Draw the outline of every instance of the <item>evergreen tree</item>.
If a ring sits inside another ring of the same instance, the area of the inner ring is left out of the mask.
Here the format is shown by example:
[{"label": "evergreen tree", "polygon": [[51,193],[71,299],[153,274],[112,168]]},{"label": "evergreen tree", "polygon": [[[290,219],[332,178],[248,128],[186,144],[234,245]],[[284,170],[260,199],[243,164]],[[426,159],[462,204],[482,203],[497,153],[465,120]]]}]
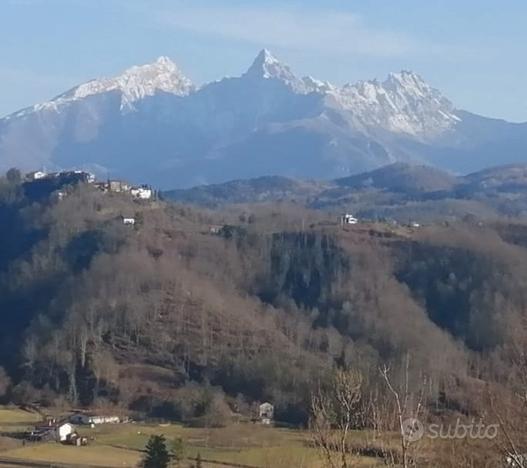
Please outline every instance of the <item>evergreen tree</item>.
[{"label": "evergreen tree", "polygon": [[166,438],[162,435],[152,435],[149,440],[146,446],[146,454],[142,466],[145,468],[168,468],[170,460],[170,456],[166,446]]},{"label": "evergreen tree", "polygon": [[202,468],[202,464],[201,457],[200,453],[198,452],[196,459],[196,463],[195,468]]}]

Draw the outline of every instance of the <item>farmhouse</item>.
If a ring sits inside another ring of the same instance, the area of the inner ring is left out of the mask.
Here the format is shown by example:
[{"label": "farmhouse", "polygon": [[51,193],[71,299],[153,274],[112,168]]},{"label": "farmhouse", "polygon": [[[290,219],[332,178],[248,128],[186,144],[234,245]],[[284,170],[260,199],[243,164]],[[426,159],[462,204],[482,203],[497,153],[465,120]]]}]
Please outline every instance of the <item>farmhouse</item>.
[{"label": "farmhouse", "polygon": [[341,225],[354,225],[358,223],[358,219],[353,216],[354,215],[348,214],[344,214],[340,217],[340,221]]},{"label": "farmhouse", "polygon": [[62,421],[57,423],[50,421],[47,425],[37,426],[29,435],[29,439],[35,441],[47,441],[66,442],[69,438],[75,431],[74,427],[71,423]]},{"label": "farmhouse", "polygon": [[131,195],[135,198],[142,200],[147,200],[151,199],[153,194],[152,189],[147,186],[143,185],[144,186],[136,187],[132,187],[130,190]]},{"label": "farmhouse", "polygon": [[120,180],[109,180],[105,182],[98,182],[94,184],[95,187],[104,192],[123,193],[129,193],[133,198],[141,200],[149,200],[153,198],[154,192],[151,187],[146,185],[136,186],[132,186],[128,183]]},{"label": "farmhouse", "polygon": [[261,423],[266,425],[270,425],[274,417],[274,407],[271,403],[267,402],[265,402],[259,405],[259,418]]}]

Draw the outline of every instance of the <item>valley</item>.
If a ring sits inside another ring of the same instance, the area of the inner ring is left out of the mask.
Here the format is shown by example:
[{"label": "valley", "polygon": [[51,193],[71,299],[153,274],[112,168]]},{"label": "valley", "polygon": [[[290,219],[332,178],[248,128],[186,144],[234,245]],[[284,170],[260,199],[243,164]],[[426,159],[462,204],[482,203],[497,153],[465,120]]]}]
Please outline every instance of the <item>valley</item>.
[{"label": "valley", "polygon": [[527,121],[526,2],[325,1],[153,0],[0,0],[0,468],[527,468]]},{"label": "valley", "polygon": [[[399,434],[390,416],[394,402],[387,387],[411,379],[425,403],[427,420],[448,423],[483,419],[488,426],[500,421],[487,412],[490,399],[500,397],[499,414],[507,414],[515,404],[514,388],[521,388],[521,365],[516,354],[523,346],[522,310],[525,298],[527,223],[499,214],[476,222],[466,217],[445,221],[437,211],[424,224],[362,218],[357,224],[341,225],[341,211],[318,210],[294,200],[227,203],[213,209],[159,199],[141,199],[126,191],[102,190],[94,181],[65,179],[45,195],[13,169],[0,182],[0,235],[3,248],[0,258],[0,308],[3,326],[0,332],[0,397],[5,402],[49,408],[111,408],[146,423],[145,434],[193,434],[190,427],[221,434],[246,430],[242,422],[253,418],[255,405],[272,401],[276,425],[292,428],[291,437],[308,437],[315,441],[314,459],[294,443],[271,453],[306,456],[316,464],[324,452],[322,434],[313,426],[317,393],[339,390],[339,379],[358,379],[361,397],[353,400],[358,417],[349,424],[362,437],[373,431],[374,437],[365,444],[345,441],[349,456],[366,456],[384,460],[411,455],[394,448]],[[11,453],[15,459],[69,460],[71,449],[54,446],[20,448]],[[247,449],[232,459],[198,445],[203,454],[260,467],[275,466],[266,450],[254,449],[251,441]],[[434,457],[445,457],[441,466],[458,466],[441,448],[412,445],[412,455],[434,465]],[[509,185],[500,171],[482,178],[488,189]],[[469,457],[500,457],[506,452],[488,447],[482,452],[467,448]],[[439,178],[430,183],[434,189],[460,186],[456,179]],[[428,192],[414,177],[403,185]],[[391,176],[393,193],[401,194],[402,185]],[[132,437],[125,432],[107,436],[119,441]],[[106,466],[105,449],[92,458]],[[137,460],[137,454],[126,452],[123,459]],[[124,450],[146,441],[134,439]],[[473,175],[467,183],[481,184]]]}]

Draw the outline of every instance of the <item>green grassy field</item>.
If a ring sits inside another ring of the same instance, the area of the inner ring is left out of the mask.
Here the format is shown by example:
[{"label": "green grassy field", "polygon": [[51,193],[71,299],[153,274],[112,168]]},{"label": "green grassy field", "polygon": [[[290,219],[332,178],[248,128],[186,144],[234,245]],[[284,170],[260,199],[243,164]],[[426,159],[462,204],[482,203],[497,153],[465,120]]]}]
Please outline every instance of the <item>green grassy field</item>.
[{"label": "green grassy field", "polygon": [[140,454],[132,451],[110,447],[94,445],[86,447],[79,448],[71,446],[65,446],[55,443],[45,443],[43,444],[33,444],[20,448],[3,452],[2,455],[4,457],[28,461],[38,461],[53,462],[76,465],[111,466],[133,467],[137,465],[140,459]]},{"label": "green grassy field", "polygon": [[42,418],[39,414],[12,407],[4,408],[0,406],[0,452],[18,446],[21,442],[7,436],[11,434],[24,432],[32,428]]},{"label": "green grassy field", "polygon": [[137,450],[143,449],[149,437],[153,434],[163,434],[169,442],[181,437],[185,441],[186,455],[193,458],[199,453],[203,459],[265,467],[299,467],[314,468],[320,466],[316,452],[308,446],[307,434],[298,431],[294,431],[265,427],[249,424],[235,425],[219,429],[204,429],[188,428],[177,425],[169,425],[157,426],[137,424],[102,426],[92,430],[83,431],[87,436],[94,439],[94,444]]},{"label": "green grassy field", "polygon": [[27,411],[17,408],[0,408],[0,425],[7,424],[5,425],[23,424],[27,423],[31,424],[37,422],[41,419],[40,415],[36,413]]},{"label": "green grassy field", "polygon": [[[80,434],[89,438],[89,447],[79,447],[65,446],[55,443],[33,444],[11,446],[0,452],[0,457],[27,461],[54,462],[75,465],[85,465],[111,467],[128,467],[137,466],[142,456],[142,451],[149,437],[154,434],[163,434],[169,443],[177,438],[183,438],[187,457],[196,457],[199,452],[202,459],[241,464],[265,468],[322,468],[318,453],[309,445],[309,436],[306,432],[268,427],[251,424],[239,424],[217,429],[190,428],[179,425],[154,425],[130,423],[126,424],[99,426],[93,429],[81,426],[77,428]],[[21,427],[20,424],[39,421],[37,415],[14,409],[0,409],[0,423],[10,427]],[[363,468],[377,466],[372,459],[362,458],[361,461]],[[207,467],[213,467],[218,465],[203,463]]]}]

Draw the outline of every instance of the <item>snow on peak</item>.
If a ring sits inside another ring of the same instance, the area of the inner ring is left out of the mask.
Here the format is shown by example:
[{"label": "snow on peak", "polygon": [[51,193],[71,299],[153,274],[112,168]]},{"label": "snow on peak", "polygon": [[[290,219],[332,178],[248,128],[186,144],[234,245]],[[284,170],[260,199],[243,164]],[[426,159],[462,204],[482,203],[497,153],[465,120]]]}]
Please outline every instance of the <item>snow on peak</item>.
[{"label": "snow on peak", "polygon": [[255,81],[262,80],[277,80],[284,83],[294,92],[300,94],[316,93],[323,94],[334,90],[336,88],[328,82],[319,81],[309,76],[301,79],[297,78],[291,70],[289,66],[280,62],[268,49],[263,49],[258,55],[249,69],[242,77]]},{"label": "snow on peak", "polygon": [[318,80],[310,76],[308,76],[301,79],[308,92],[314,92],[323,94],[336,91],[336,87],[329,82],[325,81]]},{"label": "snow on peak", "polygon": [[325,98],[328,103],[348,112],[352,125],[366,132],[383,130],[410,135],[423,140],[437,136],[455,124],[460,119],[455,115],[453,105],[436,90],[426,83],[418,74],[406,70],[396,73],[392,73],[382,82],[377,80],[365,81],[346,85],[340,88],[329,83],[317,80],[311,77],[297,78],[288,66],[282,63],[265,48],[258,55],[244,77],[253,80],[278,80],[286,84],[294,92],[300,94],[316,93]]},{"label": "snow on peak", "polygon": [[166,66],[173,68],[177,68],[175,64],[169,57],[165,56],[160,56],[156,61],[156,63],[161,65]]},{"label": "snow on peak", "polygon": [[133,108],[133,103],[147,96],[151,96],[160,91],[181,96],[187,95],[195,89],[190,80],[183,75],[175,63],[167,57],[161,56],[154,63],[138,66],[133,66],[117,77],[94,80],[81,85],[58,97],[57,100],[73,100],[80,99],[97,94],[114,91],[120,91],[122,95],[122,108]]},{"label": "snow on peak", "polygon": [[[438,136],[459,121],[453,106],[440,92],[429,85],[417,74],[406,70],[396,73],[392,73],[382,82],[376,80],[359,82],[338,87],[311,77],[297,78],[288,66],[282,63],[265,48],[258,55],[251,66],[242,78],[251,87],[256,87],[264,81],[274,81],[283,83],[293,92],[299,94],[316,93],[323,99],[326,105],[344,111],[350,123],[354,128],[367,132],[386,131],[405,134],[424,140]],[[196,89],[169,58],[162,56],[152,63],[129,68],[117,77],[93,80],[80,85],[50,101],[21,111],[5,118],[17,117],[45,109],[58,111],[63,105],[95,95],[111,92],[119,93],[121,101],[121,112],[133,111],[137,101],[160,92],[169,93],[179,96],[189,95]]]},{"label": "snow on peak", "polygon": [[134,66],[124,71],[121,75],[111,78],[104,78],[91,80],[76,87],[43,104],[39,104],[15,114],[9,117],[21,116],[35,111],[46,110],[57,110],[63,105],[95,95],[111,92],[119,92],[121,96],[121,111],[127,111],[134,110],[134,103],[148,96],[152,96],[158,92],[163,92],[185,97],[196,89],[190,80],[184,76],[175,63],[165,56],[161,56],[154,63],[138,66]]},{"label": "snow on peak", "polygon": [[403,70],[397,73],[390,73],[387,78],[383,84],[386,86],[411,86],[419,88],[423,88],[428,86],[421,76],[411,71]]},{"label": "snow on peak", "polygon": [[365,129],[372,128],[378,128],[398,133],[405,133],[416,137],[425,139],[439,135],[460,120],[455,114],[452,103],[424,81],[419,75],[410,71],[402,71],[398,73],[391,73],[383,83],[376,80],[359,82],[355,84],[348,84],[332,93],[337,106],[351,112],[355,124]]},{"label": "snow on peak", "polygon": [[249,69],[244,76],[253,79],[275,79],[280,80],[289,85],[293,85],[294,89],[298,85],[299,81],[288,66],[281,63],[278,59],[273,56],[271,52],[264,48],[258,55]]}]

